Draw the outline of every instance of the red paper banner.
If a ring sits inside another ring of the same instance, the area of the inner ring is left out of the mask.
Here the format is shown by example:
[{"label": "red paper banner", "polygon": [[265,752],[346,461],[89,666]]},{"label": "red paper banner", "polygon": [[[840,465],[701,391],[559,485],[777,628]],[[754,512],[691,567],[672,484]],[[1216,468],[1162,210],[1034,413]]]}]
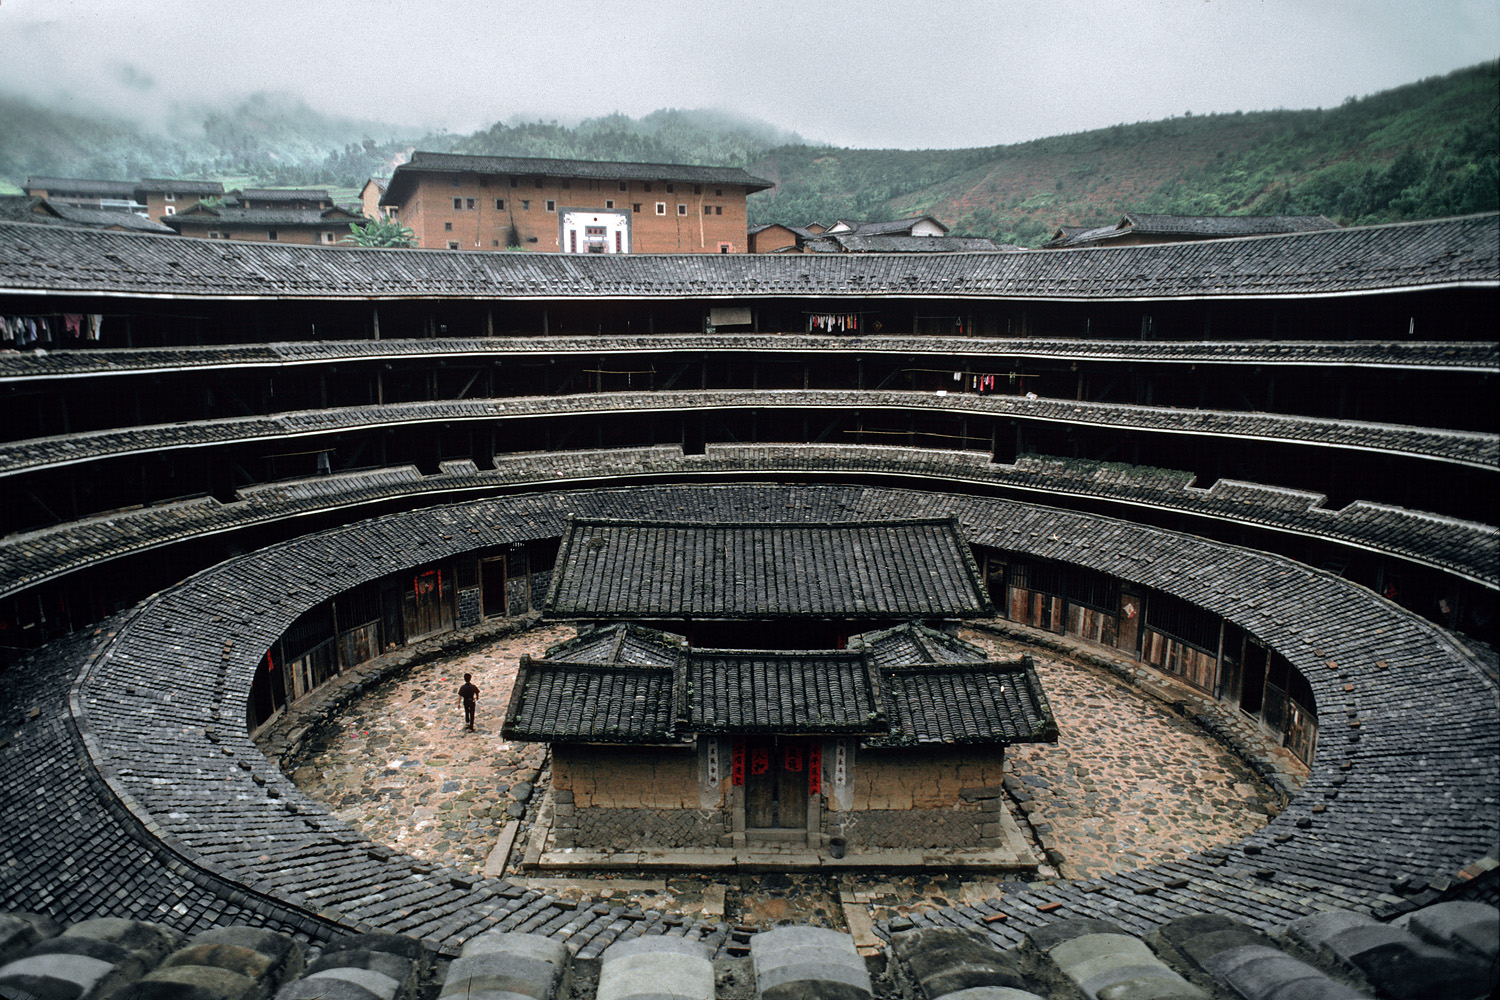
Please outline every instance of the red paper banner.
[{"label": "red paper banner", "polygon": [[733,786],[743,786],[745,777],[745,748],[743,740],[735,740],[732,745],[731,754],[731,773]]},{"label": "red paper banner", "polygon": [[758,747],[751,750],[750,770],[752,775],[765,775],[770,769],[770,760],[769,749],[765,747]]},{"label": "red paper banner", "polygon": [[809,793],[815,795],[821,793],[821,777],[822,763],[821,742],[815,740],[810,744],[808,753]]},{"label": "red paper banner", "polygon": [[784,746],[784,769],[789,772],[801,772],[804,763],[803,746],[799,743],[793,743]]}]

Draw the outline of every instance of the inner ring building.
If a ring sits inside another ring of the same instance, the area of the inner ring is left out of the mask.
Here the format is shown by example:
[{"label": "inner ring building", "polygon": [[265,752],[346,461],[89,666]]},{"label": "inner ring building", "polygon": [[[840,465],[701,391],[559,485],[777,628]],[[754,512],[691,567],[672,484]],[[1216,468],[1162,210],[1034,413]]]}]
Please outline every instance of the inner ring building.
[{"label": "inner ring building", "polygon": [[1008,923],[985,923],[958,909],[931,916],[1012,942],[1061,907],[1142,930],[1184,912],[1223,912],[1266,927],[1332,904],[1383,912],[1492,863],[1496,840],[1495,592],[1500,586],[1493,508],[1500,458],[1494,415],[1500,215],[1188,244],[996,254],[784,256],[556,256],[247,245],[0,223],[0,369],[4,671],[5,905],[72,919],[125,912],[189,929],[238,917],[319,937],[350,928],[409,933],[448,950],[481,927],[526,928],[602,949],[613,920],[497,879],[429,867],[363,839],[297,790],[256,748],[250,735],[334,676],[376,653],[540,606],[568,517],[818,523],[883,518],[956,518],[999,616],[1134,658],[1240,713],[1310,766],[1309,780],[1265,829],[1238,844],[1114,877],[1040,887]]}]

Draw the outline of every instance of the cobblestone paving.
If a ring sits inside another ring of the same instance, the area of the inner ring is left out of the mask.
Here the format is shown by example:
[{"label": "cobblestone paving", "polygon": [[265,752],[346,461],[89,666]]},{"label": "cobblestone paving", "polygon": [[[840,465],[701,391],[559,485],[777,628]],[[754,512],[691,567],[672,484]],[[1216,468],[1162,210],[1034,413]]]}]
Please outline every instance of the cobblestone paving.
[{"label": "cobblestone paving", "polygon": [[1008,788],[1044,844],[1064,856],[1063,875],[1089,877],[1130,870],[1240,838],[1264,826],[1275,813],[1274,796],[1243,762],[1160,702],[1141,695],[1100,669],[1018,641],[967,630],[961,635],[996,657],[1031,651],[1060,729],[1059,743],[1015,746],[1007,752]]},{"label": "cobblestone paving", "polygon": [[[425,861],[481,871],[509,819],[523,821],[505,876],[566,899],[608,899],[681,914],[758,925],[789,921],[844,929],[839,899],[841,889],[866,906],[875,920],[984,899],[1018,887],[1011,883],[928,873],[914,875],[874,874],[841,879],[810,874],[652,877],[640,872],[595,874],[579,879],[527,878],[515,870],[535,811],[526,808],[547,778],[541,745],[502,742],[498,733],[520,655],[541,656],[546,647],[574,635],[567,626],[547,626],[477,644],[465,652],[420,665],[376,688],[316,731],[292,777],[299,787],[371,839]],[[1046,847],[1062,853],[1061,874],[1074,878],[1127,870],[1240,838],[1265,824],[1273,808],[1271,794],[1240,761],[1188,722],[1098,668],[1006,638],[966,630],[962,637],[999,656],[1031,650],[1062,732],[1059,744],[1016,747],[1008,754],[1008,789]],[[456,692],[466,671],[482,690],[474,733],[465,732]],[[1051,866],[1040,869],[1040,879],[1058,874]]]}]

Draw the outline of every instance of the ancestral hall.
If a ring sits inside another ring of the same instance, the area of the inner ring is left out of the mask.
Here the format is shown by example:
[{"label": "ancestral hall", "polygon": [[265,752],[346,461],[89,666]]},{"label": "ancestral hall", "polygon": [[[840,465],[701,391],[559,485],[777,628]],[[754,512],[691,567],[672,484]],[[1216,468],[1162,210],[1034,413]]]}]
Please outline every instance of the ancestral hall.
[{"label": "ancestral hall", "polygon": [[[576,519],[565,534],[545,607],[553,617],[607,623],[630,619],[670,624],[676,630],[737,640],[737,648],[698,648],[688,636],[632,624],[605,624],[548,650],[546,660],[522,659],[502,730],[507,739],[551,743],[557,848],[740,847],[770,841],[819,848],[834,842],[854,848],[997,848],[1004,842],[1001,785],[1006,744],[1056,740],[1056,726],[1029,657],[993,663],[976,647],[920,623],[985,613],[989,605],[973,559],[953,519],[810,523],[693,523]],[[871,624],[902,619],[906,623],[865,631]]]}]

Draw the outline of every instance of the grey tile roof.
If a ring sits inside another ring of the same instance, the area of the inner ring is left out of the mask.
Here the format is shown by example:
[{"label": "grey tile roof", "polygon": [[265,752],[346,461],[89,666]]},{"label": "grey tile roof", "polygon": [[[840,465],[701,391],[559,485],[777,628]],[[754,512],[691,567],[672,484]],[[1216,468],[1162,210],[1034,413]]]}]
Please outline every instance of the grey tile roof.
[{"label": "grey tile roof", "polygon": [[67,195],[94,196],[105,198],[133,198],[136,187],[136,182],[124,181],[37,176],[27,178],[27,189],[45,189],[50,196]]},{"label": "grey tile roof", "polygon": [[416,151],[408,163],[398,166],[390,179],[381,204],[398,204],[407,197],[407,190],[414,182],[414,175],[426,172],[479,174],[657,182],[679,182],[744,186],[750,193],[774,186],[771,182],[751,175],[741,168],[677,164],[595,161],[546,158],[487,156]]},{"label": "grey tile roof", "polygon": [[844,233],[826,234],[808,239],[804,242],[804,249],[815,252],[887,253],[926,253],[993,252],[1009,249],[1017,251],[1022,250],[983,237],[947,236],[868,235],[861,233],[852,234]]},{"label": "grey tile roof", "polygon": [[858,222],[847,220],[838,220],[851,227],[849,235],[864,237],[910,235],[913,228],[922,221],[931,222],[945,231],[949,228],[931,216],[922,215],[895,220]]},{"label": "grey tile roof", "polygon": [[503,738],[517,741],[665,743],[680,742],[673,667],[568,662],[552,660],[535,660],[522,656],[501,730]]},{"label": "grey tile roof", "polygon": [[771,509],[788,518],[956,514],[972,541],[1037,558],[1067,560],[1182,597],[1248,630],[1290,661],[1312,685],[1320,720],[1318,751],[1307,783],[1280,814],[1239,842],[1094,880],[1033,883],[995,899],[913,916],[912,923],[963,928],[1006,947],[1063,919],[1098,918],[1140,935],[1187,913],[1224,913],[1265,931],[1324,909],[1351,908],[1390,916],[1434,895],[1494,852],[1500,720],[1482,659],[1459,639],[1353,584],[1279,556],[1106,518],[980,497],[884,488],[734,484],[518,494],[389,515],[265,548],[207,569],[115,618],[36,652],[0,684],[0,712],[14,720],[0,764],[0,839],[27,862],[0,868],[0,906],[20,910],[62,899],[69,914],[117,913],[121,891],[140,909],[179,929],[242,921],[292,930],[321,942],[339,931],[414,932],[451,956],[462,942],[493,926],[533,929],[588,950],[628,933],[704,934],[703,924],[668,925],[660,914],[578,908],[512,884],[430,865],[371,844],[298,790],[246,736],[240,712],[262,653],[305,609],[394,567],[559,533],[565,513],[640,518],[681,511],[709,520]]},{"label": "grey tile roof", "polygon": [[613,619],[767,619],[781,617],[952,617],[978,613],[990,608],[971,555],[951,521],[920,519],[821,524],[648,522],[583,519],[571,523],[565,533],[545,605],[546,614],[556,618]]},{"label": "grey tile roof", "polygon": [[709,445],[704,455],[683,455],[680,445],[498,456],[496,471],[481,472],[471,463],[444,463],[440,473],[426,477],[408,465],[241,488],[234,503],[199,498],[81,519],[50,528],[0,538],[0,597],[86,567],[210,533],[230,531],[326,510],[349,509],[395,499],[440,498],[483,488],[592,483],[644,476],[755,473],[769,477],[835,472],[844,477],[901,475],[921,481],[968,482],[1013,489],[1055,504],[1076,496],[1110,504],[1153,506],[1189,515],[1316,538],[1443,570],[1492,588],[1500,588],[1500,532],[1495,527],[1432,514],[1357,501],[1340,510],[1325,510],[1323,496],[1243,483],[1217,483],[1207,491],[1189,487],[1190,474],[1161,475],[1150,470],[1087,473],[1078,461],[1036,456],[1009,467],[992,464],[988,454],[874,445]]},{"label": "grey tile roof", "polygon": [[687,726],[697,732],[803,734],[880,733],[887,729],[884,700],[879,690],[878,676],[863,653],[832,651],[778,651],[694,649],[687,654]]},{"label": "grey tile roof", "polygon": [[588,629],[573,638],[546,648],[547,659],[583,663],[619,664],[651,666],[671,666],[676,663],[679,655],[688,645],[685,637],[629,623]]},{"label": "grey tile roof", "polygon": [[1500,370],[1500,341],[1143,341],[883,335],[851,337],[814,334],[714,334],[612,335],[360,340],[147,348],[95,349],[0,353],[0,381],[29,378],[59,378],[233,367],[281,368],[358,360],[377,361],[430,357],[483,358],[517,355],[558,356],[690,351],[725,351],[759,353],[862,353],[952,357],[1065,359],[1099,361],[1145,361],[1174,364],[1440,368],[1490,372]]},{"label": "grey tile roof", "polygon": [[1062,226],[1042,248],[1051,249],[1092,245],[1138,233],[1156,236],[1176,236],[1190,239],[1231,238],[1328,230],[1340,228],[1338,224],[1324,216],[1188,216],[1136,213],[1128,213],[1116,223],[1099,227]]},{"label": "grey tile roof", "polygon": [[238,189],[232,193],[241,200],[266,201],[286,201],[290,202],[311,201],[333,201],[327,189]]},{"label": "grey tile roof", "polygon": [[0,222],[0,293],[45,291],[156,296],[283,298],[656,298],[812,298],[854,295],[865,298],[1053,298],[1066,300],[1316,296],[1362,291],[1452,287],[1500,288],[1500,213],[1462,218],[1230,240],[1071,250],[1065,253],[758,255],[633,255],[504,254],[235,244],[232,248],[211,240],[158,241],[131,234],[72,230]]},{"label": "grey tile roof", "polygon": [[146,192],[198,194],[208,196],[224,195],[223,185],[217,181],[186,180],[171,178],[144,178],[135,184],[135,190]]},{"label": "grey tile roof", "polygon": [[0,218],[12,221],[48,225],[69,225],[93,228],[118,228],[138,232],[175,235],[174,231],[146,217],[127,211],[85,207],[62,202],[54,202],[42,196],[0,196]]},{"label": "grey tile roof", "polygon": [[1327,448],[1383,452],[1486,469],[1500,467],[1500,438],[1493,434],[1252,412],[1195,410],[1011,396],[945,395],[905,390],[669,390],[556,396],[422,402],[284,412],[270,415],[110,429],[0,443],[0,476],[130,454],[430,422],[511,420],[550,416],[704,409],[824,409],[873,408],[1002,416],[1053,424],[1096,426],[1208,438],[1275,441]]},{"label": "grey tile roof", "polygon": [[270,208],[251,208],[227,205],[215,208],[197,206],[184,212],[165,217],[167,225],[179,230],[185,225],[215,225],[230,228],[255,227],[311,227],[346,226],[352,222],[362,222],[363,218],[336,207],[324,209]]},{"label": "grey tile roof", "polygon": [[1058,737],[1057,725],[1029,656],[1018,663],[1003,664],[990,662],[919,664],[884,668],[880,671],[889,709],[890,726],[888,735],[870,738],[865,743],[872,746],[910,746],[926,744],[973,744],[1055,742]]},{"label": "grey tile roof", "polygon": [[[549,650],[549,660],[522,660],[504,727],[505,738],[527,741],[664,743],[683,740],[700,733],[744,734],[861,735],[866,745],[891,747],[933,743],[1017,743],[1055,740],[1056,724],[1029,658],[993,663],[977,648],[919,625],[909,624],[851,639],[849,651],[690,649],[677,637],[629,626],[600,629]],[[626,636],[652,648],[645,656],[619,649]],[[897,664],[912,649],[935,654]]]}]

